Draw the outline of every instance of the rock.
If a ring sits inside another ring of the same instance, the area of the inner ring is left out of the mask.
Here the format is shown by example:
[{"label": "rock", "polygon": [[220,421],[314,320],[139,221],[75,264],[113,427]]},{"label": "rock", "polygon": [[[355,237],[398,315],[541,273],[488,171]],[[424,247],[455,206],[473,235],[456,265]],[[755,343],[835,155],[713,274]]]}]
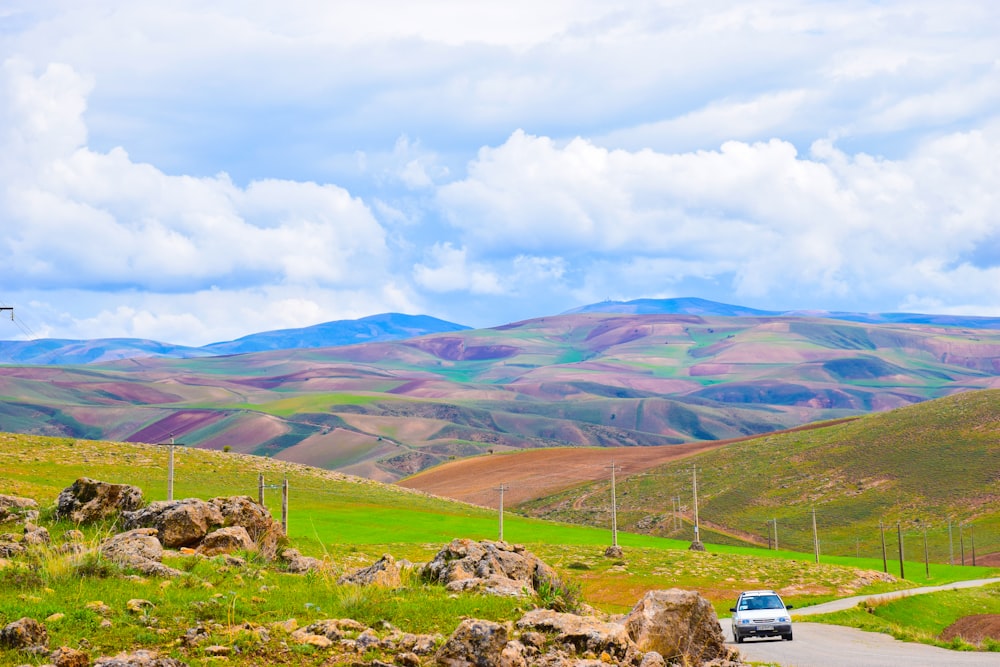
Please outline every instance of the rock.
[{"label": "rock", "polygon": [[83,477],[76,480],[73,485],[63,490],[58,496],[56,518],[67,518],[77,523],[88,523],[114,516],[122,512],[136,510],[143,505],[142,491],[136,486],[107,483]]},{"label": "rock", "polygon": [[675,661],[679,660],[687,664],[700,664],[714,660],[726,660],[736,655],[735,651],[726,646],[722,631],[711,604],[696,592],[677,589],[648,591],[625,618],[624,626],[640,652],[654,651]]},{"label": "rock", "polygon": [[89,667],[90,663],[90,658],[88,654],[82,651],[69,647],[63,646],[52,653],[49,658],[55,667]]},{"label": "rock", "polygon": [[322,569],[322,562],[316,558],[303,556],[295,549],[287,549],[281,552],[281,559],[287,563],[287,572],[298,574],[303,574],[310,571],[318,571]]},{"label": "rock", "polygon": [[624,624],[606,622],[592,616],[582,616],[542,609],[528,611],[517,623],[518,629],[533,630],[556,635],[555,640],[557,644],[572,646],[577,653],[582,654],[588,652],[598,655],[604,653],[621,662],[635,653],[635,649]]},{"label": "rock", "polygon": [[0,630],[0,647],[15,649],[35,653],[45,652],[48,645],[48,634],[46,628],[36,620],[29,617],[24,617],[8,624]]},{"label": "rock", "polygon": [[0,540],[0,558],[13,558],[21,555],[26,552],[26,547],[18,542],[11,540]]},{"label": "rock", "polygon": [[158,530],[151,528],[140,528],[113,536],[102,542],[99,548],[102,556],[120,565],[138,570],[144,574],[158,576],[179,576],[184,574],[178,570],[166,566],[161,563],[163,551],[162,545],[157,538]]},{"label": "rock", "polygon": [[613,545],[606,548],[603,555],[607,558],[613,558],[618,559],[623,558],[624,554],[623,549],[617,545]]},{"label": "rock", "polygon": [[157,501],[140,510],[123,513],[124,527],[130,529],[145,527],[157,528],[159,539],[163,546],[169,548],[187,547],[197,545],[212,529],[223,525],[225,519],[217,506],[196,498],[172,501]]},{"label": "rock", "polygon": [[37,526],[31,523],[26,523],[24,529],[24,535],[22,540],[22,544],[30,546],[38,546],[51,544],[51,538],[49,532],[46,528]]},{"label": "rock", "polygon": [[155,651],[139,650],[132,653],[121,653],[114,657],[102,657],[95,660],[94,667],[188,667],[187,663],[169,657],[160,657]]},{"label": "rock", "polygon": [[520,641],[512,640],[505,645],[501,653],[499,663],[501,667],[527,667],[527,662],[525,656],[526,648]]},{"label": "rock", "polygon": [[156,606],[151,601],[143,599],[129,599],[126,604],[126,608],[129,613],[138,615],[144,613],[148,610],[152,609]]},{"label": "rock", "polygon": [[644,654],[638,667],[665,667],[666,663],[662,655],[655,651],[649,651]]},{"label": "rock", "polygon": [[435,655],[436,663],[444,667],[499,667],[501,654],[508,641],[507,631],[502,625],[489,621],[474,619],[465,619]]},{"label": "rock", "polygon": [[269,560],[275,558],[279,542],[283,538],[283,533],[280,523],[276,522],[267,509],[254,501],[248,496],[214,497],[209,502],[219,510],[224,519],[223,525],[227,527],[238,526],[245,528],[252,541],[256,544],[262,555]]},{"label": "rock", "polygon": [[0,523],[11,521],[35,521],[38,517],[38,503],[32,499],[9,495],[0,494]]},{"label": "rock", "polygon": [[386,554],[370,566],[342,576],[338,580],[338,584],[349,584],[365,586],[372,585],[387,588],[397,588],[402,587],[401,570],[392,555]]},{"label": "rock", "polygon": [[694,540],[690,545],[688,549],[690,551],[694,551],[705,552],[706,548],[702,542],[698,540]]},{"label": "rock", "polygon": [[84,541],[85,537],[84,533],[77,529],[71,529],[64,532],[62,536],[62,541],[65,543],[80,543]]},{"label": "rock", "polygon": [[522,547],[500,542],[487,541],[477,542],[467,539],[456,539],[439,551],[435,558],[422,569],[422,576],[427,581],[444,584],[449,591],[473,590],[496,595],[534,595],[542,583],[558,584],[558,577],[553,569]]},{"label": "rock", "polygon": [[333,645],[333,641],[325,636],[309,633],[304,628],[291,633],[291,638],[298,643],[308,645],[314,646],[318,648],[328,648]]},{"label": "rock", "polygon": [[65,618],[65,614],[61,612],[56,612],[45,618],[46,623],[55,623]]},{"label": "rock", "polygon": [[221,645],[213,645],[205,647],[204,651],[207,656],[214,657],[227,656],[232,653],[232,647]]},{"label": "rock", "polygon": [[218,529],[206,535],[196,550],[197,553],[210,557],[223,554],[231,554],[238,551],[255,552],[259,549],[244,526],[230,526]]}]

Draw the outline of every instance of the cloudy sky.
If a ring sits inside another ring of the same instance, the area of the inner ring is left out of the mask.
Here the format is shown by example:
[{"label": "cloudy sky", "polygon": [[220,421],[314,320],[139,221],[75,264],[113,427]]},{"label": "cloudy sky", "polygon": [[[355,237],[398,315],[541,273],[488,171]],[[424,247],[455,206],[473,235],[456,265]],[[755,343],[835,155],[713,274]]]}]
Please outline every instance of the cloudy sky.
[{"label": "cloudy sky", "polygon": [[612,3],[601,0],[271,0],[0,0],[0,303],[14,306],[18,327],[0,319],[0,339],[134,337],[198,345],[253,333],[392,311],[427,314],[473,326],[491,326],[607,299],[694,296],[762,308],[1000,314],[1000,4],[987,0],[641,0]]}]

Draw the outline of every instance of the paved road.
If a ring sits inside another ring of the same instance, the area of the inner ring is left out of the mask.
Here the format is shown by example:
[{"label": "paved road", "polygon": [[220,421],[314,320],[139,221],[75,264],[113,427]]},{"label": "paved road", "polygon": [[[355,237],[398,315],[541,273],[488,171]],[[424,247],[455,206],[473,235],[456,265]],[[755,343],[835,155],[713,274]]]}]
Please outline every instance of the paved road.
[{"label": "paved road", "polygon": [[[794,624],[795,641],[785,642],[779,639],[748,640],[737,647],[747,660],[781,665],[789,667],[1000,667],[1000,653],[958,652],[922,644],[902,642],[882,633],[869,633],[846,627],[804,622],[796,620]],[[847,609],[865,599],[882,600],[953,589],[1000,583],[1000,578],[958,582],[942,586],[925,587],[870,596],[859,596],[794,610],[794,617],[798,617]],[[721,622],[726,635],[732,642],[729,618],[723,618]]]}]

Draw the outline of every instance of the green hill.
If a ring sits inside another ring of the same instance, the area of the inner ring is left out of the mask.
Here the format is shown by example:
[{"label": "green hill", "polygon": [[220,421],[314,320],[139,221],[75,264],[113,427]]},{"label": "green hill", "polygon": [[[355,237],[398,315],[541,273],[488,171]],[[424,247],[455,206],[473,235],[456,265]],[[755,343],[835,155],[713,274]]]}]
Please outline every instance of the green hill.
[{"label": "green hill", "polygon": [[[963,551],[966,563],[971,563],[974,549],[978,562],[996,562],[1000,542],[1000,389],[964,393],[817,429],[762,436],[628,477],[625,470],[617,483],[618,525],[653,534],[675,536],[692,535],[694,464],[697,468],[699,518],[708,541],[766,544],[773,539],[775,522],[779,547],[813,552],[813,510],[821,553],[881,558],[880,521],[884,525],[890,560],[897,558],[898,532],[903,534],[905,556],[921,561],[926,531],[929,557],[936,562],[960,561]],[[604,523],[610,501],[609,483],[587,485],[523,505],[518,509],[528,515],[585,523]]]}]

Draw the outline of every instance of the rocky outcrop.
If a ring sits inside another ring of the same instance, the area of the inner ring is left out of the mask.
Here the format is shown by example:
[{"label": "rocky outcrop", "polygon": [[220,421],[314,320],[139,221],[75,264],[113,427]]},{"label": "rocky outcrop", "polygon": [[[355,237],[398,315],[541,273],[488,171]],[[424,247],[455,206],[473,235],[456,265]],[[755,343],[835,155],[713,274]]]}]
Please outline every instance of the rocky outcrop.
[{"label": "rocky outcrop", "polygon": [[524,595],[533,596],[542,584],[557,584],[558,577],[554,570],[522,546],[490,541],[477,542],[469,539],[456,539],[439,551],[435,558],[422,569],[422,578],[426,581],[443,584],[448,590],[455,591],[474,590],[489,594],[519,596]]},{"label": "rocky outcrop", "polygon": [[36,620],[29,617],[23,617],[4,626],[0,631],[0,647],[34,653],[42,653],[47,650],[48,642],[48,634],[46,628]]},{"label": "rocky outcrop", "polygon": [[714,660],[732,660],[736,654],[732,649],[726,646],[722,631],[711,604],[696,592],[677,589],[650,591],[638,602],[625,619],[624,627],[640,652],[655,651],[669,661],[685,664],[700,664]]},{"label": "rocky outcrop", "polygon": [[291,573],[302,574],[312,571],[317,571],[322,570],[323,562],[315,558],[304,556],[296,549],[285,549],[280,555],[282,560],[287,563],[287,571]]},{"label": "rocky outcrop", "polygon": [[129,485],[107,483],[83,477],[76,480],[73,485],[63,490],[58,496],[56,514],[57,518],[67,518],[77,523],[88,523],[115,516],[121,512],[137,510],[143,505],[142,491],[137,487]]},{"label": "rocky outcrop", "polygon": [[281,525],[273,519],[268,510],[248,496],[213,497],[209,502],[218,509],[223,518],[223,527],[241,526],[245,529],[263,556],[270,560],[276,556],[279,543],[283,535]]},{"label": "rocky outcrop", "polygon": [[385,554],[372,565],[341,576],[338,580],[338,584],[349,584],[365,586],[373,585],[388,588],[398,588],[402,586],[401,569],[399,565],[391,554]]},{"label": "rocky outcrop", "polygon": [[162,564],[163,547],[157,538],[157,530],[152,528],[141,528],[118,534],[102,542],[99,548],[102,556],[120,565],[137,570],[144,574],[158,576],[181,576],[182,572]]},{"label": "rocky outcrop", "polygon": [[194,547],[213,529],[223,525],[224,517],[215,505],[196,498],[170,501],[158,501],[136,511],[122,513],[125,529],[149,527],[157,529],[159,540],[163,546],[169,548]]},{"label": "rocky outcrop", "polygon": [[89,667],[90,663],[90,658],[88,654],[80,650],[63,646],[51,653],[49,659],[55,667]]},{"label": "rocky outcrop", "polygon": [[630,661],[637,652],[636,648],[623,624],[603,621],[593,616],[584,616],[541,609],[536,609],[525,614],[517,623],[517,627],[523,630],[532,630],[554,635],[556,644],[572,646],[578,654],[583,654],[588,652],[598,655],[604,654],[617,661]]}]

